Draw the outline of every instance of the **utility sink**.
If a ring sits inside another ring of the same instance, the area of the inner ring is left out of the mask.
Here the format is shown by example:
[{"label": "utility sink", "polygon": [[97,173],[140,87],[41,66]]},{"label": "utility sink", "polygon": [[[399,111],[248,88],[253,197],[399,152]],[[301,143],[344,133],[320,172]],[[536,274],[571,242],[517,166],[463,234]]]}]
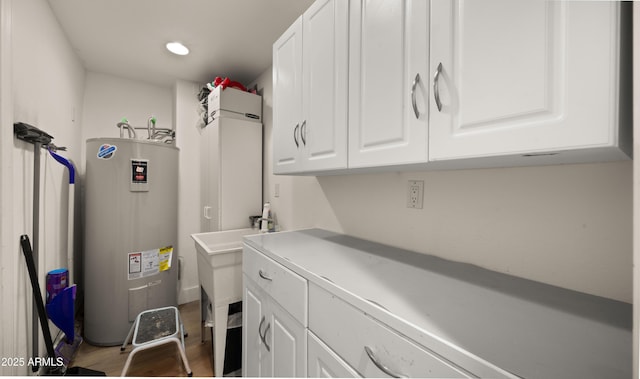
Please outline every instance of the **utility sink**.
[{"label": "utility sink", "polygon": [[257,229],[239,229],[226,231],[192,234],[198,254],[197,258],[199,282],[214,306],[233,303],[242,300],[242,237],[246,235],[257,234]]},{"label": "utility sink", "polygon": [[[213,327],[213,363],[215,376],[222,376],[223,372],[226,343],[228,315],[229,305],[242,300],[242,236],[259,233],[256,229],[237,229],[225,231],[192,234],[198,254],[197,258],[199,282],[213,308],[213,325],[208,325]],[[202,298],[201,307],[203,315],[207,313],[204,307],[209,308]],[[201,334],[204,342],[204,319]]]}]

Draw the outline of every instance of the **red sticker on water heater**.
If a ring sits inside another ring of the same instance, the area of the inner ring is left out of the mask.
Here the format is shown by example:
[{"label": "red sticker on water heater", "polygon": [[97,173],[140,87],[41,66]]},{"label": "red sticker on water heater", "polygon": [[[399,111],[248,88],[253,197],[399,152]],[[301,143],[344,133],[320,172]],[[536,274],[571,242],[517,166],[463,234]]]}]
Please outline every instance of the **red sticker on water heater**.
[{"label": "red sticker on water heater", "polygon": [[147,183],[148,175],[148,161],[132,160],[132,183]]}]

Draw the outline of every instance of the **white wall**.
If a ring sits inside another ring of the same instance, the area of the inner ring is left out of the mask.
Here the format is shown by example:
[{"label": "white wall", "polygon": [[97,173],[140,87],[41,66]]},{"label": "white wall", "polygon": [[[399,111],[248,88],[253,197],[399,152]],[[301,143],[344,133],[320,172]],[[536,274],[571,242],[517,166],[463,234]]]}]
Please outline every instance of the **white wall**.
[{"label": "white wall", "polygon": [[[26,122],[45,131],[54,137],[53,144],[68,147],[68,151],[59,153],[77,163],[80,159],[80,134],[85,71],[66,39],[46,0],[6,1],[2,3],[2,42],[6,48],[9,38],[12,48],[2,51],[3,87],[11,88],[11,109],[2,109],[12,114],[11,122],[2,124],[2,148],[12,147],[10,158],[2,161],[3,205],[7,203],[6,194],[11,194],[10,207],[2,207],[3,218],[12,214],[12,223],[2,223],[3,247],[0,278],[3,290],[2,307],[2,357],[31,357],[31,289],[24,260],[19,245],[19,235],[28,234],[33,243],[32,227],[33,161],[33,145],[14,139],[12,122]],[[40,151],[40,198],[39,279],[43,290],[45,274],[48,270],[66,266],[68,213],[68,174],[66,168],[57,163],[45,151]],[[27,366],[13,367],[2,366],[0,370],[1,375],[26,375],[31,372]],[[40,336],[40,356],[44,356],[44,342]],[[8,178],[13,188],[6,188]],[[14,142],[8,145],[7,138]],[[3,81],[9,76],[10,82]],[[8,156],[4,150],[3,158]]]},{"label": "white wall", "polygon": [[[425,172],[397,172],[319,177],[298,177],[276,176],[272,174],[271,69],[257,79],[258,88],[262,89],[265,107],[265,199],[269,199],[283,229],[319,227],[423,253],[431,254],[583,292],[628,302],[632,302],[632,161],[596,164]],[[425,180],[424,209],[406,209],[407,183],[409,179]],[[275,184],[280,185],[280,198],[274,198]]]},{"label": "white wall", "polygon": [[[115,125],[125,117],[133,127],[147,127],[147,121],[150,116],[155,116],[157,120],[156,128],[171,128],[173,124],[173,94],[171,89],[150,84],[143,82],[126,79],[102,73],[88,72],[86,80],[82,136],[83,150],[87,139],[103,137],[118,138],[121,132]],[[139,138],[147,138],[147,133],[144,129],[135,131]],[[85,155],[83,155],[83,166],[84,168]]]}]

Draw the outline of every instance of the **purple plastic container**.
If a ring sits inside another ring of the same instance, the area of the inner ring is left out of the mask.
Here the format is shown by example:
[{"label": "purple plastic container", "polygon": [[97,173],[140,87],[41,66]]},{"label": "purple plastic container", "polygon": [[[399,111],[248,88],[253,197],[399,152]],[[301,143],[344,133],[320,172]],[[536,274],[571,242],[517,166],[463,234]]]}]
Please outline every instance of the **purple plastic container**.
[{"label": "purple plastic container", "polygon": [[64,268],[48,271],[46,278],[46,303],[48,304],[52,301],[54,297],[68,287],[68,270]]}]

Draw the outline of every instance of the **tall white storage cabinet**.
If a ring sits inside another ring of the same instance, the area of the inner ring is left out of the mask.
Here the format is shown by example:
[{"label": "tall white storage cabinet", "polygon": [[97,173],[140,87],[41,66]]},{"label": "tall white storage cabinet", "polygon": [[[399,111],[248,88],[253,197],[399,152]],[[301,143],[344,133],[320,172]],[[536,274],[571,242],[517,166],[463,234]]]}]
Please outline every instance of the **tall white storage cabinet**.
[{"label": "tall white storage cabinet", "polygon": [[280,174],[343,169],[347,167],[347,144],[348,2],[340,0],[318,0],[299,18],[290,27],[273,45],[274,117],[273,143],[274,149],[274,174]]},{"label": "tall white storage cabinet", "polygon": [[[250,104],[245,106],[241,99],[226,107],[237,109],[232,111],[211,109],[210,104],[209,114],[214,113],[212,121],[202,128],[201,143],[201,202],[202,206],[201,223],[201,232],[208,232],[246,228],[250,227],[250,215],[261,215],[262,205],[262,123],[260,122],[261,108],[256,110]],[[235,97],[240,91],[228,88],[220,93],[218,104],[225,104],[224,98],[227,91]],[[243,93],[242,97],[254,97],[261,99],[258,95]],[[259,116],[257,120],[252,117]],[[249,113],[251,117],[244,115]]]}]

